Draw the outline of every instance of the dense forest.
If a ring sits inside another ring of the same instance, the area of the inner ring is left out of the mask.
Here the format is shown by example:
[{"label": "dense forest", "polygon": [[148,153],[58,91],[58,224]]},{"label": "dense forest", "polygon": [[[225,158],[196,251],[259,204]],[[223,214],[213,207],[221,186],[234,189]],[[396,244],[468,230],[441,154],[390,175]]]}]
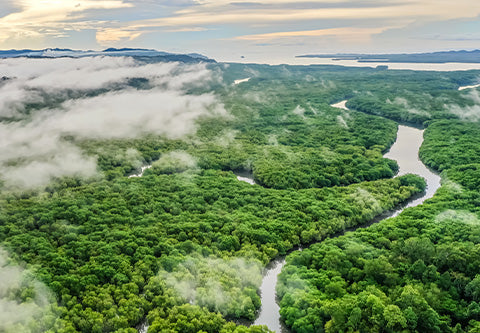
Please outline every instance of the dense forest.
[{"label": "dense forest", "polygon": [[[236,324],[254,319],[260,306],[259,288],[265,264],[278,257],[288,255],[279,288],[282,319],[296,332],[401,331],[460,331],[478,328],[478,232],[477,213],[480,170],[477,151],[480,129],[476,121],[476,91],[458,91],[458,86],[475,83],[480,72],[421,72],[327,66],[280,66],[225,64],[144,63],[140,60],[116,60],[114,65],[102,58],[101,66],[128,73],[123,77],[89,85],[82,79],[77,87],[41,86],[39,79],[25,87],[24,100],[3,103],[0,130],[17,139],[23,132],[28,139],[39,127],[42,131],[33,152],[27,149],[36,142],[10,141],[16,149],[2,148],[0,179],[0,277],[5,277],[6,288],[0,288],[1,332],[137,332],[143,325],[150,332],[269,332],[267,327]],[[329,237],[368,222],[425,190],[425,181],[415,174],[396,177],[397,162],[381,157],[395,141],[398,120],[427,128],[420,158],[429,166],[442,172],[444,184],[433,199],[388,221],[334,239]],[[98,110],[96,126],[83,128],[80,114],[86,109]],[[237,172],[250,172],[257,184],[252,186],[235,178]],[[10,89],[22,79],[13,75],[0,83],[0,89]],[[330,104],[346,98],[351,111],[333,108]],[[122,109],[128,98],[136,97],[139,103]],[[165,104],[152,105],[154,95],[164,97]],[[234,84],[235,80],[249,77],[250,81]],[[45,148],[54,142],[55,152]],[[303,251],[290,252],[301,244]],[[136,173],[148,165],[141,176]],[[74,69],[87,63],[73,64]]]},{"label": "dense forest", "polygon": [[478,306],[479,255],[480,233],[478,182],[479,166],[478,141],[480,137],[480,127],[477,123],[451,119],[450,115],[443,117],[438,113],[439,120],[430,120],[424,124],[426,128],[420,156],[424,163],[434,169],[442,172],[443,185],[432,199],[420,206],[407,209],[399,216],[370,227],[313,245],[301,252],[295,252],[287,257],[287,264],[280,277],[278,292],[281,299],[281,315],[294,332],[400,332],[478,332],[480,325]]}]

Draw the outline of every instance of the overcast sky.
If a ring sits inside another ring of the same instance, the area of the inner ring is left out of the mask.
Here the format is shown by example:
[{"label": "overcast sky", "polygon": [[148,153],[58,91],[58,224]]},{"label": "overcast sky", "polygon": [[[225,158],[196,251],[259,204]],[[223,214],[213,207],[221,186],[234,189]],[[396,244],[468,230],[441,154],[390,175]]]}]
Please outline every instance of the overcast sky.
[{"label": "overcast sky", "polygon": [[62,47],[78,49],[101,49],[109,47],[141,47],[173,52],[198,52],[219,60],[240,61],[241,55],[247,60],[266,59],[273,57],[287,59],[299,54],[314,53],[359,52],[381,53],[390,52],[413,52],[480,48],[480,0],[323,0],[319,1],[277,0],[246,1],[224,0],[0,0],[0,49]]}]

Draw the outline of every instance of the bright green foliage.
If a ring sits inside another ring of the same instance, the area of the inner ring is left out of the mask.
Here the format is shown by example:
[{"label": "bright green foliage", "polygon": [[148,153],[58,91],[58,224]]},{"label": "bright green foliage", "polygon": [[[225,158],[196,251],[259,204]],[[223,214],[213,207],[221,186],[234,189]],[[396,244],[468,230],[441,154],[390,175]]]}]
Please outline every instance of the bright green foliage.
[{"label": "bright green foliage", "polygon": [[405,210],[400,216],[348,234],[316,244],[300,252],[295,252],[287,257],[287,264],[280,276],[278,291],[281,298],[281,315],[294,332],[474,332],[478,330],[480,291],[480,212],[478,144],[480,136],[479,124],[450,120],[431,121],[426,130],[420,156],[431,167],[444,171],[443,175],[444,183],[435,196],[422,205]]},{"label": "bright green foliage", "polygon": [[480,127],[475,123],[456,121],[446,121],[445,120],[435,122],[430,125],[425,133],[425,142],[420,151],[420,155],[427,165],[440,171],[473,163],[480,163]]},{"label": "bright green foliage", "polygon": [[[366,221],[423,189],[401,184],[403,179],[384,180],[341,188],[304,190],[299,192],[271,190],[238,182],[231,173],[206,171],[200,174],[179,174],[133,178],[121,178],[114,182],[96,183],[62,191],[61,195],[35,197],[24,199],[8,195],[3,202],[2,225],[0,229],[3,243],[25,261],[39,266],[37,275],[62,298],[66,318],[80,331],[91,331],[97,326],[108,331],[137,325],[150,310],[160,306],[168,314],[169,304],[174,305],[183,303],[180,295],[164,285],[148,298],[141,296],[161,267],[169,273],[194,254],[256,258],[266,263],[280,253],[284,253],[300,242],[307,243]],[[251,318],[259,303],[256,291],[260,283],[257,278],[238,291],[229,290],[239,297],[224,311],[210,302],[199,303],[233,317],[243,316]],[[229,282],[223,281],[222,288],[227,288]],[[161,297],[162,301],[155,301],[156,297]]]},{"label": "bright green foliage", "polygon": [[[264,327],[245,327],[226,320],[235,318],[252,319],[259,307],[259,267],[300,244],[306,245],[364,223],[424,190],[425,182],[413,174],[391,179],[397,169],[396,163],[380,156],[394,143],[397,123],[380,117],[329,107],[330,103],[355,96],[386,101],[399,92],[418,109],[424,106],[419,92],[427,88],[432,110],[441,99],[472,106],[471,98],[455,90],[459,84],[470,84],[476,73],[423,73],[317,66],[277,66],[212,64],[210,68],[222,76],[224,81],[189,89],[188,94],[212,92],[223,104],[229,116],[198,119],[196,133],[178,140],[150,135],[139,138],[108,140],[62,137],[98,160],[99,176],[92,179],[63,178],[54,180],[45,190],[0,193],[0,242],[16,260],[26,262],[37,279],[50,288],[59,305],[37,325],[50,332],[134,332],[146,319],[150,325],[149,332],[192,332],[259,333],[269,331]],[[479,317],[475,227],[475,192],[460,192],[453,186],[425,217],[419,210],[410,210],[411,218],[403,217],[403,225],[391,223],[343,237],[292,255],[282,277],[282,315],[297,332],[398,330],[431,327],[459,324],[458,331],[477,328]],[[448,169],[450,180],[471,189],[477,178],[477,163]],[[51,105],[27,105],[25,117],[39,109],[61,105],[63,98],[80,98],[84,91],[50,97]],[[458,205],[437,218],[442,221],[468,216],[470,223],[432,223],[448,202],[458,200]],[[260,186],[239,182],[231,171],[251,171]],[[149,89],[149,83],[138,79],[128,83],[129,89]],[[142,177],[126,178],[145,164],[154,164]],[[255,76],[238,86],[230,86],[234,79]],[[195,299],[178,286],[193,286]],[[443,110],[437,118],[458,117]],[[390,118],[404,117],[404,109]],[[94,97],[106,91],[87,92]],[[463,170],[473,181],[462,178]],[[27,291],[15,299],[29,296]]]},{"label": "bright green foliage", "polygon": [[[300,252],[294,252],[287,259],[288,264],[280,276],[279,294],[281,298],[281,313],[287,324],[297,332],[315,332],[323,329],[334,332],[353,330],[366,331],[400,331],[404,329],[421,332],[447,332],[458,323],[465,328],[470,320],[478,320],[478,315],[473,309],[480,296],[478,268],[480,264],[480,224],[465,223],[460,214],[445,218],[442,213],[447,209],[466,210],[478,217],[480,212],[475,203],[480,199],[476,192],[455,192],[442,188],[436,197],[422,206],[409,209],[396,218],[365,229],[361,229],[338,238],[324,241]],[[305,329],[305,323],[310,323],[312,329]]]}]

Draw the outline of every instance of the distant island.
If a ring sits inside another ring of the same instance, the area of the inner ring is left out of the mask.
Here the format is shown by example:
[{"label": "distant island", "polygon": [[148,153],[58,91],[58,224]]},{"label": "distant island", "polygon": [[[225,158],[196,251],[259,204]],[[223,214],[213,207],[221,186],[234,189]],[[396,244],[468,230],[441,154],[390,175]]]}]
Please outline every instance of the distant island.
[{"label": "distant island", "polygon": [[86,50],[77,50],[58,48],[47,48],[39,50],[26,49],[18,50],[14,49],[8,50],[0,50],[0,58],[17,58],[21,57],[34,58],[58,58],[65,57],[76,58],[98,56],[132,56],[132,57],[149,59],[153,58],[159,60],[189,62],[214,62],[216,61],[198,53],[181,54],[171,53],[152,49],[132,48],[108,48],[102,51]]},{"label": "distant island", "polygon": [[323,54],[301,55],[297,56],[297,58],[329,58],[335,60],[355,60],[359,62],[379,62],[402,63],[453,63],[451,62],[460,63],[480,63],[480,50],[468,51],[464,50],[458,51],[450,51],[426,53],[400,54]]}]

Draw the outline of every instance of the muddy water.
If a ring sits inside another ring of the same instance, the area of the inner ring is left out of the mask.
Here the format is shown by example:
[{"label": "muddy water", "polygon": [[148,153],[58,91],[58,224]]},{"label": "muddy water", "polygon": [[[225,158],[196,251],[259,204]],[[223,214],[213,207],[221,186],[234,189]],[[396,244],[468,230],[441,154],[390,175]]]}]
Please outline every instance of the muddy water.
[{"label": "muddy water", "polygon": [[142,177],[145,171],[146,170],[152,167],[152,165],[144,165],[146,166],[142,166],[139,172],[135,174],[133,174],[127,177],[129,178],[138,177]]}]

